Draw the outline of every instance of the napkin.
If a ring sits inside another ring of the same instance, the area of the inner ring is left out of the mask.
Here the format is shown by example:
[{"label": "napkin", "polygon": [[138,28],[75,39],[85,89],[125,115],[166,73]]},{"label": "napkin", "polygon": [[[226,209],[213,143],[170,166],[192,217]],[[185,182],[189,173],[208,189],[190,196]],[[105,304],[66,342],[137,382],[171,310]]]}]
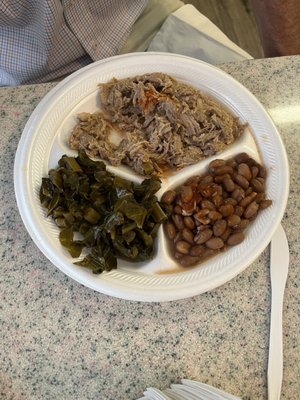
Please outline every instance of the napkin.
[{"label": "napkin", "polygon": [[202,14],[193,6],[188,4],[181,7],[171,14],[168,17],[149,45],[148,51],[158,51],[175,53],[193,57],[212,64],[224,63],[234,61],[239,61],[247,59],[252,59],[253,57],[234,43],[214,24],[206,17]]}]

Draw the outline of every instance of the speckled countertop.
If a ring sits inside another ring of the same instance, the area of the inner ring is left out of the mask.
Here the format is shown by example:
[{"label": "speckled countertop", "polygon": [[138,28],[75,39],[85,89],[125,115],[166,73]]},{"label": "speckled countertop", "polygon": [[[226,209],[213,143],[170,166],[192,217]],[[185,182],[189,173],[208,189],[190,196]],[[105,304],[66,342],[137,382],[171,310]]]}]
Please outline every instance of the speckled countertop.
[{"label": "speckled countertop", "polygon": [[[235,279],[213,291],[188,299],[165,303],[139,303],[112,298],[93,291],[71,280],[51,264],[35,246],[24,227],[19,215],[14,195],[13,180],[14,155],[25,123],[39,101],[55,84],[38,85],[0,89],[0,144],[1,148],[0,185],[1,208],[0,213],[0,239],[1,265],[0,398],[18,400],[29,399],[132,400],[140,397],[146,387],[153,386],[163,389],[184,377],[212,384],[244,399],[267,399],[266,381],[270,312],[269,247],[265,250],[257,260]],[[300,56],[273,59],[253,60],[219,66],[246,86],[262,103],[271,114],[285,142],[291,169],[291,188],[287,209],[282,222],[288,237],[290,248],[290,267],[284,303],[284,366],[282,399],[300,399],[300,283],[299,264],[300,132]]]}]

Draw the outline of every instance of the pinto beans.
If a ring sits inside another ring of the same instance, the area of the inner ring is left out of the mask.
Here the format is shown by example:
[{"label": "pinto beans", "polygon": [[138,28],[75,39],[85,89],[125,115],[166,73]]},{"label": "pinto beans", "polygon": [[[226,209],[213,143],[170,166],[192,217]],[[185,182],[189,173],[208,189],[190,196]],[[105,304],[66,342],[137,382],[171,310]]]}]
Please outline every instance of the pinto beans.
[{"label": "pinto beans", "polygon": [[182,231],[182,238],[186,241],[191,244],[194,244],[194,235],[190,229],[186,228],[185,227]]},{"label": "pinto beans", "polygon": [[216,209],[216,208],[213,202],[209,200],[202,200],[201,203],[201,208],[203,209],[207,209],[212,211]]},{"label": "pinto beans", "polygon": [[220,212],[216,211],[210,211],[208,214],[208,219],[209,217],[210,221],[216,221],[222,219],[222,214]]},{"label": "pinto beans", "polygon": [[205,246],[200,244],[192,246],[190,250],[190,254],[193,256],[201,256],[203,253],[205,249]]},{"label": "pinto beans", "polygon": [[195,243],[200,244],[202,244],[206,242],[212,237],[213,233],[214,232],[210,229],[206,229],[204,230],[199,232],[194,238]]},{"label": "pinto beans", "polygon": [[176,244],[176,246],[175,246],[177,251],[182,254],[189,254],[189,252],[191,245],[187,242],[183,240],[179,240]]},{"label": "pinto beans", "polygon": [[180,264],[184,267],[191,267],[198,263],[199,263],[200,259],[199,257],[188,255],[186,255],[181,258],[180,259]]},{"label": "pinto beans", "polygon": [[236,187],[234,191],[232,192],[231,197],[235,199],[235,200],[239,202],[245,197],[245,193],[244,189],[243,189],[240,187]]},{"label": "pinto beans", "polygon": [[210,170],[216,168],[226,165],[226,161],[222,159],[216,159],[212,161],[211,161],[208,166]]},{"label": "pinto beans", "polygon": [[227,223],[229,227],[233,227],[238,225],[239,224],[241,220],[240,216],[239,216],[235,214],[228,216],[227,219]]},{"label": "pinto beans", "polygon": [[252,177],[252,175],[250,167],[246,163],[242,163],[238,165],[238,174],[243,176],[248,180],[246,181],[250,181]]},{"label": "pinto beans", "polygon": [[234,176],[235,181],[238,185],[244,189],[247,189],[249,186],[249,182],[243,175],[237,174],[236,174],[235,178]]},{"label": "pinto beans", "polygon": [[173,214],[172,217],[172,219],[175,225],[178,230],[182,230],[184,228],[184,224],[183,217],[181,215],[177,214]]},{"label": "pinto beans", "polygon": [[184,203],[188,203],[192,201],[193,197],[193,190],[191,186],[186,186],[186,185],[182,187],[181,192],[181,201]]},{"label": "pinto beans", "polygon": [[165,228],[167,236],[170,240],[174,239],[176,235],[177,231],[173,223],[168,221],[165,225]]},{"label": "pinto beans", "polygon": [[257,192],[263,192],[264,190],[264,184],[257,178],[256,178],[251,181],[251,185],[254,191],[255,190]]},{"label": "pinto beans", "polygon": [[235,186],[234,181],[230,178],[232,177],[225,177],[222,182],[225,190],[228,192],[233,192],[235,190]]},{"label": "pinto beans", "polygon": [[254,200],[257,195],[257,193],[255,192],[253,192],[251,193],[243,199],[240,201],[239,205],[244,208],[245,208]]},{"label": "pinto beans", "polygon": [[259,204],[259,209],[262,210],[268,207],[272,204],[272,201],[270,200],[262,200]]},{"label": "pinto beans", "polygon": [[172,204],[175,199],[177,195],[176,191],[172,190],[167,190],[163,195],[161,199],[162,202],[169,205]]},{"label": "pinto beans", "polygon": [[221,220],[216,221],[214,225],[213,226],[213,232],[215,237],[218,237],[223,235],[227,227],[227,223],[225,219],[221,219]]},{"label": "pinto beans", "polygon": [[254,165],[254,166],[251,167],[252,178],[254,179],[258,176],[259,170],[259,168],[258,167]]},{"label": "pinto beans", "polygon": [[188,229],[193,230],[195,228],[195,224],[194,219],[190,216],[185,216],[183,219],[184,224]]},{"label": "pinto beans", "polygon": [[231,234],[227,240],[227,244],[230,246],[234,246],[239,244],[244,240],[245,236],[243,232],[240,232],[236,233]]},{"label": "pinto beans", "polygon": [[254,201],[250,203],[244,212],[243,216],[245,217],[243,218],[249,219],[255,216],[256,215],[259,208],[259,205]]},{"label": "pinto beans", "polygon": [[214,174],[218,176],[227,174],[231,174],[233,173],[233,169],[232,167],[227,165],[223,165],[216,168],[212,168],[211,170]]},{"label": "pinto beans", "polygon": [[220,249],[224,246],[224,242],[221,238],[215,237],[213,237],[206,242],[206,246],[211,249],[216,250]]},{"label": "pinto beans", "polygon": [[165,224],[166,237],[171,243],[170,250],[177,261],[184,267],[189,267],[200,263],[210,257],[225,251],[229,247],[240,244],[245,238],[245,230],[256,217],[258,213],[271,205],[272,201],[266,198],[265,189],[266,169],[244,152],[228,160],[216,159],[209,163],[205,176],[191,176],[181,187],[166,191],[160,199],[170,214],[169,219]]},{"label": "pinto beans", "polygon": [[234,207],[233,205],[229,203],[230,204],[225,204],[221,206],[220,205],[219,212],[224,216],[222,217],[226,217],[232,215],[234,212]]}]

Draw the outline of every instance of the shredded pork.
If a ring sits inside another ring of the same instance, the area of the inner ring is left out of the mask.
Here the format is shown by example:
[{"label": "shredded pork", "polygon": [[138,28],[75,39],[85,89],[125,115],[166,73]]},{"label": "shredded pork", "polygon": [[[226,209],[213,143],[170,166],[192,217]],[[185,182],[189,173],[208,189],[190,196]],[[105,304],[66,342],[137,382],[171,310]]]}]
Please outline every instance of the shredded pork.
[{"label": "shredded pork", "polygon": [[167,170],[176,170],[195,163],[206,157],[211,156],[221,151],[242,135],[245,126],[239,123],[238,119],[216,101],[198,90],[163,73],[153,73],[120,80],[114,79],[110,82],[99,85],[99,92],[101,107],[101,111],[92,114],[82,113],[78,115],[78,122],[70,136],[70,147],[77,150],[84,148],[91,157],[99,156],[113,165],[126,164],[142,175],[161,175]]}]

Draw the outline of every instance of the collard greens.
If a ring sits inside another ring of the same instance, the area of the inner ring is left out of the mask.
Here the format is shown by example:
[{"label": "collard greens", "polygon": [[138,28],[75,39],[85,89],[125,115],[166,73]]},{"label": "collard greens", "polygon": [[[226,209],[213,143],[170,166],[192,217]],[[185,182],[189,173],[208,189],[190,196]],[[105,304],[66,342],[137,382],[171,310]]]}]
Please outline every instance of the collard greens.
[{"label": "collard greens", "polygon": [[72,257],[76,258],[82,255],[83,249],[85,254],[82,259],[74,264],[90,268],[94,273],[98,274],[104,271],[109,271],[117,267],[117,257],[132,261],[143,261],[153,258],[154,242],[160,224],[167,218],[155,195],[160,188],[160,180],[156,178],[146,179],[139,185],[107,172],[104,162],[91,160],[82,149],[76,157],[69,157],[65,155],[59,160],[57,168],[50,170],[47,178],[43,178],[40,190],[40,201],[60,229],[59,239],[61,244],[68,250]]}]

